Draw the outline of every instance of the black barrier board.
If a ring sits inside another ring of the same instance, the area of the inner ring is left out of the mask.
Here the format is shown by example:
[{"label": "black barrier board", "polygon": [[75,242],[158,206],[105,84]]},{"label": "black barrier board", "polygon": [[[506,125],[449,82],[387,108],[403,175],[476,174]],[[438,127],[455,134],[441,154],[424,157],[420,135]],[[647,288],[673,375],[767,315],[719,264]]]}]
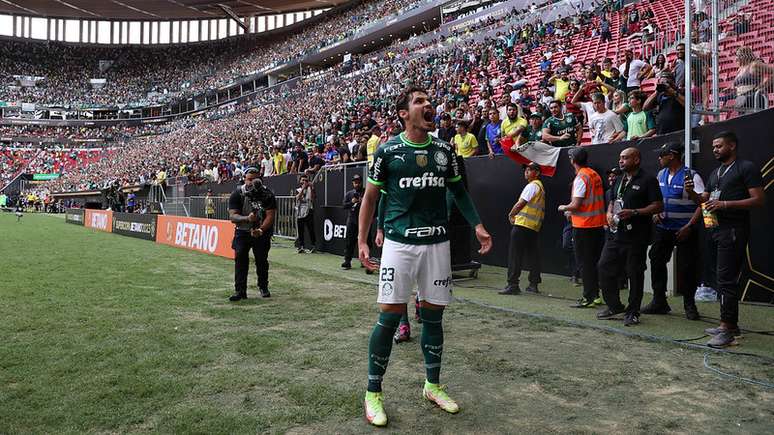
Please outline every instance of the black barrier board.
[{"label": "black barrier board", "polygon": [[157,221],[157,216],[152,214],[113,213],[112,229],[113,233],[121,234],[121,235],[155,241],[156,237]]},{"label": "black barrier board", "polygon": [[66,209],[65,214],[65,220],[67,223],[79,225],[84,226],[84,209]]}]

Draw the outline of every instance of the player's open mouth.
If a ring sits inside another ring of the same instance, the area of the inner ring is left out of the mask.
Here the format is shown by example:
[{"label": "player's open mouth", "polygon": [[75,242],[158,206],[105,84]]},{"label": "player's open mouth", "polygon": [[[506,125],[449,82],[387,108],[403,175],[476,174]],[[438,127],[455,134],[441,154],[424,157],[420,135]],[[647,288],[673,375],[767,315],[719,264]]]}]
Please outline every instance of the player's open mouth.
[{"label": "player's open mouth", "polygon": [[432,122],[433,120],[433,112],[431,111],[425,111],[423,115],[424,120],[427,122]]}]

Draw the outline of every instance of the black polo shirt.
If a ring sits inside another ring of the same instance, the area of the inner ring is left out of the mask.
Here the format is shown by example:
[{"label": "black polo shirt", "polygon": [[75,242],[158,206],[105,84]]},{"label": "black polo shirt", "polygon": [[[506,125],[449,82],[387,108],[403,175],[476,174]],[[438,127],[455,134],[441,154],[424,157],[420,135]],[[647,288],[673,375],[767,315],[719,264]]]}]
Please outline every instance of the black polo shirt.
[{"label": "black polo shirt", "polygon": [[[657,201],[664,201],[657,179],[639,169],[630,180],[627,174],[620,176],[613,189],[613,200],[623,198],[623,209],[642,209]],[[623,242],[649,244],[651,240],[652,220],[651,215],[640,215],[619,222],[615,240]]]},{"label": "black polo shirt", "polygon": [[[753,162],[737,159],[730,165],[722,165],[710,173],[706,189],[710,194],[716,190],[721,190],[719,201],[730,201],[741,200],[750,198],[749,189],[763,186],[761,172]],[[719,227],[734,227],[741,226],[750,227],[750,214],[749,210],[735,209],[721,210],[716,211]]]},{"label": "black polo shirt", "polygon": [[[242,186],[239,186],[231,195],[228,202],[228,210],[239,210],[241,216],[247,216],[254,211],[257,213],[258,217],[257,225],[259,226],[265,217],[265,212],[269,210],[276,210],[277,206],[276,198],[272,191],[263,185],[256,186],[256,190],[249,198],[244,194]],[[248,231],[256,226],[253,223],[245,222],[236,224],[236,231]],[[267,233],[274,229],[270,228]]]}]

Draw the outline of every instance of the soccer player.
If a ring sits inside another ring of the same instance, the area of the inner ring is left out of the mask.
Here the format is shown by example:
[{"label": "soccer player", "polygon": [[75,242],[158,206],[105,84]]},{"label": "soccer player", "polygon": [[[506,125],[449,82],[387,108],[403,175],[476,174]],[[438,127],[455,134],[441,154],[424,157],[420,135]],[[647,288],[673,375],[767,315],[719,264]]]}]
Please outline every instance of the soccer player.
[{"label": "soccer player", "polygon": [[481,247],[478,253],[485,254],[491,249],[491,237],[481,223],[475,208],[462,183],[456,156],[450,145],[428,135],[434,129],[434,110],[426,91],[411,86],[397,98],[396,108],[406,130],[378,148],[369,171],[368,184],[361,205],[359,220],[359,259],[370,268],[376,268],[369,260],[370,253],[367,238],[380,190],[386,193],[384,208],[384,242],[380,267],[378,302],[381,311],[369,341],[369,355],[368,384],[364,402],[366,419],[375,426],[387,425],[387,416],[383,406],[382,379],[388,365],[393,336],[411,296],[412,287],[417,284],[422,325],[421,347],[425,358],[426,377],[423,392],[425,398],[450,413],[458,413],[459,407],[440,386],[439,379],[444,338],[442,324],[443,309],[451,302],[451,273],[446,190],[450,190],[463,215],[474,228]]}]

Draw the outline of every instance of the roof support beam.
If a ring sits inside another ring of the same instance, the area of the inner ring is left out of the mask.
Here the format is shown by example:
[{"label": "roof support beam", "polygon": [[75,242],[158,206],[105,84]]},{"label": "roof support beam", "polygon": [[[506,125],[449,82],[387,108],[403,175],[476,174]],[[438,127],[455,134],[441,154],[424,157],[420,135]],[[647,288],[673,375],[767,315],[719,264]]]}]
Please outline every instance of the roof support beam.
[{"label": "roof support beam", "polygon": [[218,6],[246,32],[249,32],[249,28],[247,26],[231,8],[221,3],[218,3]]}]

